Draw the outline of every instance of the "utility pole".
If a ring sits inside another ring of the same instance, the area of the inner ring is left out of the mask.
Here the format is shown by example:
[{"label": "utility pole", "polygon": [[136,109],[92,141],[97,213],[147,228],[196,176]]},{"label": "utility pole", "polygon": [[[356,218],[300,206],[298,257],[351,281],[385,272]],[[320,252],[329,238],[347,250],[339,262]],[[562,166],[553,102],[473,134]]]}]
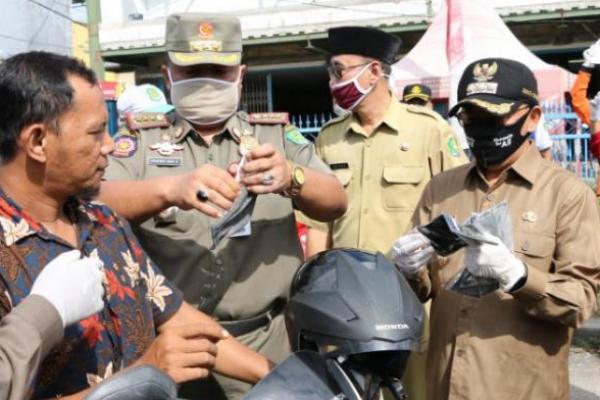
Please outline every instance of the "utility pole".
[{"label": "utility pole", "polygon": [[99,25],[101,21],[101,17],[100,0],[86,0],[88,21],[89,39],[89,47],[91,68],[94,70],[99,81],[104,79],[104,65],[102,57],[99,39]]}]

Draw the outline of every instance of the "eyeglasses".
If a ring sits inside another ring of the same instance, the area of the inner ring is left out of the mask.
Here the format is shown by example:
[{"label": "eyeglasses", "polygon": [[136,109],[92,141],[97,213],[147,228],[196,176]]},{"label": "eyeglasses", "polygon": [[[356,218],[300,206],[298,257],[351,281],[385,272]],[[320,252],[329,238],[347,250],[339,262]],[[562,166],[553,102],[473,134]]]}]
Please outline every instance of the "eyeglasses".
[{"label": "eyeglasses", "polygon": [[511,113],[504,116],[497,116],[493,114],[485,112],[475,113],[473,112],[473,108],[467,106],[460,111],[456,116],[461,126],[464,127],[473,124],[480,124],[499,128],[505,126],[507,121],[509,121],[511,117],[520,111],[525,110],[530,110],[530,107],[526,106],[521,106]]},{"label": "eyeglasses", "polygon": [[349,66],[345,66],[341,64],[335,63],[337,64],[331,64],[327,66],[327,71],[330,76],[335,78],[339,80],[350,70],[359,67],[367,65],[372,63],[374,61],[368,61],[363,63]]}]

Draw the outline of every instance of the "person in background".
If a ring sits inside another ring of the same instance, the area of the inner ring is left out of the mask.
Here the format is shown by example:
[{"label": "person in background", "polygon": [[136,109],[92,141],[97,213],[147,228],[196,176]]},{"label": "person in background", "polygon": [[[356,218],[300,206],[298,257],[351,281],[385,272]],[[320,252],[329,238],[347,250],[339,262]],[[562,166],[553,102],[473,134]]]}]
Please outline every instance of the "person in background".
[{"label": "person in background", "polygon": [[423,106],[433,111],[433,103],[431,99],[432,93],[431,89],[429,86],[422,84],[412,84],[404,87],[402,97],[402,102],[408,104],[418,105]]},{"label": "person in background", "polygon": [[[465,163],[467,159],[461,150],[449,125],[440,115],[425,107],[401,103],[391,92],[388,80],[391,65],[396,59],[400,46],[400,38],[377,29],[360,27],[341,27],[328,30],[330,89],[335,102],[350,111],[341,117],[331,120],[323,126],[316,142],[317,153],[339,179],[348,195],[349,207],[344,215],[327,224],[304,219],[309,227],[307,238],[307,255],[333,247],[347,247],[386,253],[395,237],[405,232],[422,191],[428,181],[440,172]],[[414,352],[404,379],[410,399],[424,399],[424,352]],[[426,337],[423,342],[423,350],[426,345]]]}]

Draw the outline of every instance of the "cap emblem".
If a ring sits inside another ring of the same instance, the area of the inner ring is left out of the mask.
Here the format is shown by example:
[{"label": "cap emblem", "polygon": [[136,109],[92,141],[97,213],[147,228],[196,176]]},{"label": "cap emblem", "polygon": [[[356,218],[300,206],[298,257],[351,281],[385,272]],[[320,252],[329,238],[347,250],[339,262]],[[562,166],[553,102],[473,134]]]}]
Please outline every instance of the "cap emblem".
[{"label": "cap emblem", "polygon": [[198,29],[199,37],[204,40],[213,38],[214,31],[214,27],[212,23],[208,22],[203,22],[199,24]]},{"label": "cap emblem", "polygon": [[486,63],[482,64],[478,63],[474,66],[473,72],[473,76],[476,81],[481,82],[486,82],[491,80],[498,71],[498,64],[495,62],[490,65]]}]

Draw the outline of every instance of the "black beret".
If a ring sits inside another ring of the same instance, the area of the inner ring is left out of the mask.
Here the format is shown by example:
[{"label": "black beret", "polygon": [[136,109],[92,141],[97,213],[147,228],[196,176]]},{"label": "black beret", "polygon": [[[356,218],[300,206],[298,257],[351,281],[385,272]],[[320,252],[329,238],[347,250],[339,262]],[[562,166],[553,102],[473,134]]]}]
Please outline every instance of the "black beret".
[{"label": "black beret", "polygon": [[378,29],[366,27],[339,27],[328,29],[328,36],[329,54],[333,56],[343,54],[348,54],[364,56],[379,60],[392,65],[396,60],[401,44],[401,40],[397,37]]}]

